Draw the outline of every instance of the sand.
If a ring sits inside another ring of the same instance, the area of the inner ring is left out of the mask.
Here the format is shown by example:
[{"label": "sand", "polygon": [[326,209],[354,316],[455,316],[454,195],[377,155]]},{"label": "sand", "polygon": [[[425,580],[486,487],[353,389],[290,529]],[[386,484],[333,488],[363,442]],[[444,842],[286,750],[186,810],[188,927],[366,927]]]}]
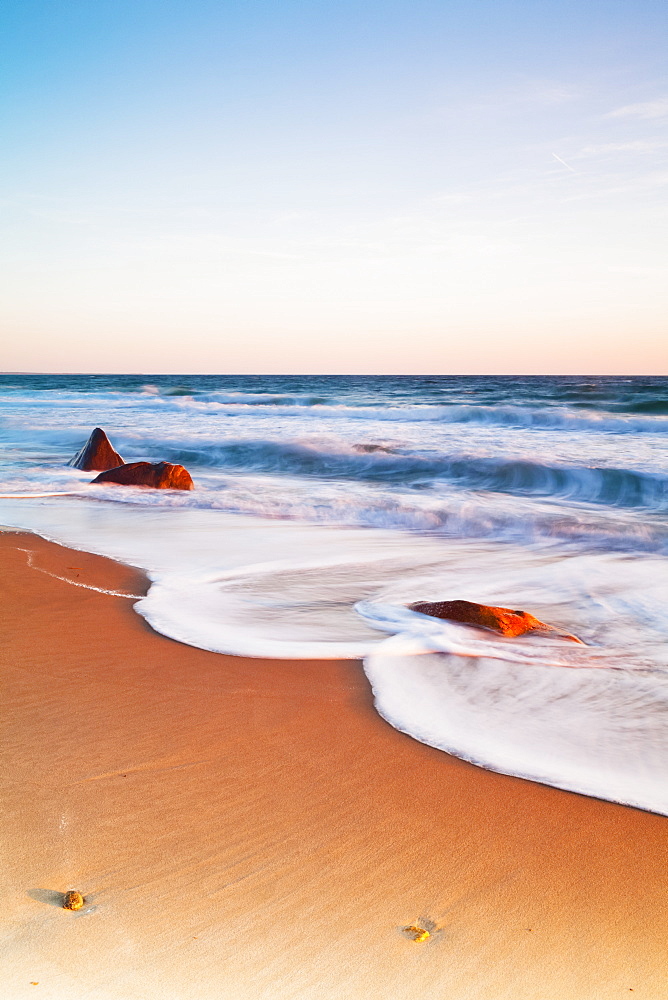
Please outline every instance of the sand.
[{"label": "sand", "polygon": [[[93,586],[130,594],[144,593],[147,581],[134,570],[23,534],[1,534],[3,679],[2,981],[8,997],[85,998],[89,1000],[293,1000],[433,1000],[550,1000],[666,997],[668,822],[665,818],[478,769],[400,735],[376,715],[359,662],[273,661],[227,657],[176,643],[153,632],[133,610],[132,600],[85,588]],[[87,904],[76,914],[60,908],[61,892],[80,889]],[[428,941],[416,945],[401,930],[415,922],[433,931]]]}]

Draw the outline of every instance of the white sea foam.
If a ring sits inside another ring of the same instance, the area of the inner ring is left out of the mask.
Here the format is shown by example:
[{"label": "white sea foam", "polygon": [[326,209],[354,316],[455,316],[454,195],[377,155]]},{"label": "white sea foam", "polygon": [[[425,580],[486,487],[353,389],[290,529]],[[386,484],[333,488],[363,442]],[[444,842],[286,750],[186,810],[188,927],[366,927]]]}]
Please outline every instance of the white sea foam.
[{"label": "white sea foam", "polygon": [[[668,633],[661,619],[668,599],[668,579],[632,563],[624,567],[605,558],[578,570],[587,586],[569,620],[580,619],[582,633],[595,645],[579,646],[563,638],[525,635],[514,639],[499,638],[489,631],[431,618],[402,606],[362,600],[356,608],[370,626],[395,634],[366,656],[364,663],[379,713],[396,728],[428,744],[486,768],[668,815],[668,786],[665,779],[668,760]],[[553,587],[558,581],[548,565],[547,577]]]},{"label": "white sea foam", "polygon": [[438,638],[413,632],[389,638],[365,658],[365,670],[372,685],[377,709],[390,724],[418,740],[492,770],[668,815],[668,786],[666,782],[666,764],[668,760],[668,674],[607,669],[570,669],[538,660],[529,665],[507,658],[462,655],[438,650]]},{"label": "white sea foam", "polygon": [[[668,584],[664,559],[608,553],[565,553],[561,548],[413,537],[397,532],[343,530],[286,521],[275,522],[201,510],[180,509],[59,498],[0,502],[0,519],[72,546],[107,555],[147,570],[153,586],[134,607],[159,631],[174,639],[213,650],[244,655],[305,658],[363,656],[379,710],[393,725],[416,738],[490,768],[647,809],[665,813],[666,718],[668,635],[665,618]],[[524,608],[567,631],[580,635],[593,648],[585,650],[569,644],[493,641],[462,627],[444,625],[405,610],[407,602],[438,597],[467,599]],[[402,631],[401,638],[383,639],[377,628]]]}]

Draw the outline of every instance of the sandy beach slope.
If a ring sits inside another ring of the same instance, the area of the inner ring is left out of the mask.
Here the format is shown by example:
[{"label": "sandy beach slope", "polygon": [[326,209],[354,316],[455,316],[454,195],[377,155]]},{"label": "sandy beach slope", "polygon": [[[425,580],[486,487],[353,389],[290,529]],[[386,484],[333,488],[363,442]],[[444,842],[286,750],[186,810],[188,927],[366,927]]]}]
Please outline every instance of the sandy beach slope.
[{"label": "sandy beach slope", "polygon": [[[134,595],[144,592],[147,582],[134,570],[24,534],[1,534],[3,679],[2,980],[6,997],[106,1000],[405,1000],[608,1000],[629,996],[658,1000],[668,994],[667,819],[478,769],[398,734],[376,715],[360,664],[355,662],[289,662],[232,658],[181,645],[153,632],[132,609],[132,600],[85,588],[92,586]],[[78,914],[61,910],[59,893],[79,888],[88,902]],[[428,942],[416,945],[400,929],[417,921],[434,932]]]}]

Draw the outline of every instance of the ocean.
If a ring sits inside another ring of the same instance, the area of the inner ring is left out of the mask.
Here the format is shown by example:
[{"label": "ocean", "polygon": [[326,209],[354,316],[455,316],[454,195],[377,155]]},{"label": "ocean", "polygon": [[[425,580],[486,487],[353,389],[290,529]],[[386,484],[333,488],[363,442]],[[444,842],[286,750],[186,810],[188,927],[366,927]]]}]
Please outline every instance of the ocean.
[{"label": "ocean", "polygon": [[[668,377],[63,375],[0,374],[1,523],[142,567],[151,578],[151,590],[134,605],[158,632],[190,644],[230,654],[283,657],[363,657],[378,711],[393,725],[416,739],[489,768],[668,815]],[[66,465],[95,426],[102,426],[125,461],[162,460],[186,465],[197,487],[190,493],[89,485],[93,476]],[[584,641],[582,647],[557,636],[508,639],[406,610],[412,601],[463,599],[525,610]]]}]

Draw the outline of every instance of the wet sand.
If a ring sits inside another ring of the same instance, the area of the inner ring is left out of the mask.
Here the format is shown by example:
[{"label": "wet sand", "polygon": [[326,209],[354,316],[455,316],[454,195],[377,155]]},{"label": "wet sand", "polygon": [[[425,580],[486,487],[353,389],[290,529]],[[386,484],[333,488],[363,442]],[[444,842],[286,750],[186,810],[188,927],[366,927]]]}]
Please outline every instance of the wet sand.
[{"label": "wet sand", "polygon": [[[360,663],[350,661],[273,661],[227,657],[179,644],[154,633],[132,609],[132,600],[85,589],[90,586],[131,594],[144,593],[147,581],[133,569],[22,534],[0,534],[3,681],[2,980],[8,996],[124,1000],[344,1000],[511,1000],[603,1000],[631,996],[659,1000],[666,996],[668,819],[478,769],[400,735],[377,716]],[[61,892],[80,889],[87,903],[77,914],[60,908]],[[415,922],[433,931],[428,941],[416,945],[401,930]]]}]

